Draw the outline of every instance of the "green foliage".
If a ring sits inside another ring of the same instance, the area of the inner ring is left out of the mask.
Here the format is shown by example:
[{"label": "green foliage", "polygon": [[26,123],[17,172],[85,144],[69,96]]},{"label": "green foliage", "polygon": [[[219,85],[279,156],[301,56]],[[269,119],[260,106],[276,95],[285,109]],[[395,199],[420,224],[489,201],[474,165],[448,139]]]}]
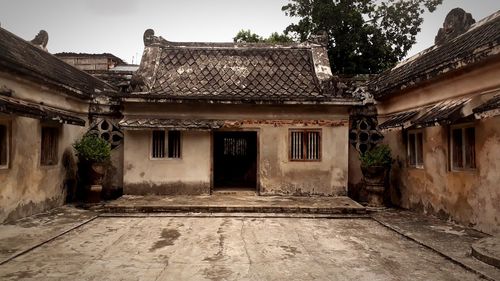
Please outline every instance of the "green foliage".
[{"label": "green foliage", "polygon": [[255,43],[262,42],[263,38],[260,36],[254,33],[249,30],[245,30],[241,29],[233,39],[234,42],[237,43],[243,43],[241,42],[248,43]]},{"label": "green foliage", "polygon": [[86,134],[79,140],[74,143],[73,146],[75,149],[79,158],[90,162],[107,162],[110,158],[111,152],[111,148],[110,144],[106,141],[93,134]]},{"label": "green foliage", "polygon": [[284,34],[280,34],[276,32],[274,32],[267,38],[263,40],[267,43],[289,43],[293,42],[292,38],[291,38]]},{"label": "green foliage", "polygon": [[256,34],[249,30],[240,30],[237,34],[233,39],[234,42],[239,43],[283,43],[294,42],[291,38],[284,34],[280,34],[276,32],[273,32],[268,38],[264,38]]},{"label": "green foliage", "polygon": [[281,8],[290,17],[300,18],[298,22],[289,25],[285,30],[285,35],[291,35],[294,40],[306,41],[310,35],[325,31],[329,34],[329,43],[328,48],[331,65],[333,71],[344,74],[378,73],[393,66],[400,60],[405,57],[410,48],[416,41],[416,36],[423,21],[423,15],[425,11],[433,12],[437,6],[441,4],[443,0],[289,0],[288,4]]},{"label": "green foliage", "polygon": [[360,158],[361,162],[362,167],[380,166],[390,166],[392,161],[391,151],[388,145],[379,145],[363,154]]}]

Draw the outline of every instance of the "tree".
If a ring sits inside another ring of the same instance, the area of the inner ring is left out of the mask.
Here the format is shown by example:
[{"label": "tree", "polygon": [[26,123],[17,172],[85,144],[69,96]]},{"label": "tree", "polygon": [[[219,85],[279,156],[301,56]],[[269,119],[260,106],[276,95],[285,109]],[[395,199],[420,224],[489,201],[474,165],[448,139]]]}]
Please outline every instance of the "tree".
[{"label": "tree", "polygon": [[260,36],[254,33],[249,30],[245,30],[241,29],[233,39],[234,42],[237,43],[256,43],[264,41],[262,40],[264,39]]},{"label": "tree", "polygon": [[284,34],[280,34],[276,32],[273,32],[268,38],[264,38],[254,33],[249,30],[240,30],[237,34],[233,39],[234,42],[239,43],[284,43],[293,42],[292,38],[291,38]]},{"label": "tree", "polygon": [[333,72],[346,74],[365,73],[378,73],[393,66],[406,55],[410,48],[416,41],[416,35],[419,31],[423,20],[422,16],[427,9],[431,13],[443,0],[289,0],[288,4],[281,8],[289,17],[298,17],[299,21],[288,26],[285,30],[285,34],[296,40],[305,41],[313,34],[325,31],[329,34],[328,51]]}]

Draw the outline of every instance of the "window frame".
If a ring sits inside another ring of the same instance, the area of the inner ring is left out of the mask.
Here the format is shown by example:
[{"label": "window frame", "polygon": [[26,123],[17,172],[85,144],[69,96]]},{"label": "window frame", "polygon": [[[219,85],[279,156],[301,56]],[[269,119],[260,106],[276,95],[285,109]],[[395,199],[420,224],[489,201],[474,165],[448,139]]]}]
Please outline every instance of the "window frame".
[{"label": "window frame", "polygon": [[6,162],[4,165],[0,164],[0,170],[6,170],[10,168],[10,164],[11,144],[11,126],[9,122],[7,121],[0,120],[0,124],[1,126],[5,126],[6,130],[5,140],[6,142]]},{"label": "window frame", "polygon": [[[424,130],[422,129],[412,129],[414,130],[409,130],[407,131],[406,142],[406,154],[407,160],[406,160],[408,168],[423,169],[424,169],[425,164],[424,157],[424,147],[425,137]],[[411,148],[410,141],[410,135],[414,135],[415,137],[415,164],[411,164],[411,156],[410,152]],[[422,158],[420,163],[418,162],[418,158],[419,152],[417,144],[418,143],[417,139],[419,134],[423,135],[422,136],[421,147],[421,152]]]},{"label": "window frame", "polygon": [[[59,156],[60,139],[61,135],[61,126],[48,124],[41,124],[40,129],[40,142],[39,149],[40,147],[39,157],[40,155],[39,163],[41,167],[54,167],[58,165],[60,161]],[[54,129],[56,130],[55,147],[55,162],[50,164],[42,162],[43,146],[43,130],[47,128],[48,129]]]},{"label": "window frame", "polygon": [[[322,130],[321,128],[304,129],[302,128],[290,128],[288,132],[288,157],[290,162],[322,162],[323,151]],[[294,133],[295,132],[299,132],[304,133],[315,132],[319,134],[318,154],[318,158],[316,159],[293,159],[292,156],[292,133]]]},{"label": "window frame", "polygon": [[[450,148],[449,163],[450,171],[454,172],[469,171],[474,171],[477,169],[476,156],[476,127],[474,123],[466,123],[462,124],[451,125],[449,129],[449,140]],[[465,131],[469,128],[474,128],[474,166],[470,168],[466,168],[466,161],[467,157],[465,155],[466,149],[466,145],[465,138],[466,140]],[[462,154],[462,163],[463,167],[454,167],[454,142],[453,131],[457,129],[461,129],[462,147],[461,146]]]},{"label": "window frame", "polygon": [[[182,142],[183,136],[183,134],[181,130],[154,129],[156,130],[151,130],[150,136],[149,147],[149,159],[153,161],[166,161],[179,160],[183,159],[183,151],[182,147],[183,141]],[[165,157],[153,157],[153,144],[154,138],[153,136],[155,131],[162,131],[164,134],[164,153]],[[169,132],[172,132],[170,131],[175,131],[179,132],[179,157],[169,157]]]}]

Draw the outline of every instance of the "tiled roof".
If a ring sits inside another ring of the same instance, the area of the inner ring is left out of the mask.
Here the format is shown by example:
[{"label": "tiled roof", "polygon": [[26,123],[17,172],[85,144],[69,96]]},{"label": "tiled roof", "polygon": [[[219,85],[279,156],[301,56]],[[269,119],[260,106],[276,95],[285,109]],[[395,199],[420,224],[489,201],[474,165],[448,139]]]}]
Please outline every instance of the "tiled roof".
[{"label": "tiled roof", "polygon": [[142,129],[146,128],[153,129],[163,129],[186,130],[208,130],[221,128],[226,122],[219,120],[183,119],[167,119],[145,118],[128,118],[121,120],[118,124],[121,128],[126,129]]},{"label": "tiled roof", "polygon": [[15,73],[27,78],[34,79],[45,84],[47,84],[79,97],[87,97],[96,92],[109,91],[114,91],[113,87],[98,79],[64,62],[47,52],[22,39],[0,27],[0,71]]},{"label": "tiled roof", "polygon": [[411,121],[412,124],[418,127],[427,127],[431,126],[447,124],[451,124],[460,119],[467,116],[462,115],[462,109],[465,105],[471,101],[471,98],[459,98],[457,99],[446,100],[436,104],[426,110],[422,115],[418,116],[415,120]]},{"label": "tiled roof", "polygon": [[444,74],[484,60],[490,57],[500,55],[500,11],[471,26],[467,32],[441,45],[437,45],[430,48],[401,63],[394,68],[381,74],[370,82],[370,88],[376,99],[383,99],[400,90],[411,87]]},{"label": "tiled roof", "polygon": [[402,112],[402,113],[395,114],[391,116],[385,121],[379,125],[379,128],[383,130],[393,128],[402,127],[416,116],[416,115],[420,112],[415,110],[415,111]]},{"label": "tiled roof", "polygon": [[62,123],[72,124],[74,125],[85,126],[86,121],[68,112],[42,105],[14,99],[8,97],[0,96],[0,112],[7,114],[13,114],[33,118],[45,120],[56,121]]},{"label": "tiled roof", "polygon": [[473,110],[474,113],[482,113],[488,111],[494,110],[496,109],[500,109],[500,94],[493,97],[481,105],[477,107],[474,109]]},{"label": "tiled roof", "polygon": [[152,37],[149,42],[145,39],[146,46],[139,70],[135,73],[134,80],[138,85],[135,92],[129,96],[138,96],[174,99],[201,99],[237,101],[246,100],[296,101],[309,100],[330,100],[335,97],[333,82],[333,77],[330,70],[325,48],[319,45],[307,44],[272,45],[268,44],[214,43],[173,43],[157,37]]}]

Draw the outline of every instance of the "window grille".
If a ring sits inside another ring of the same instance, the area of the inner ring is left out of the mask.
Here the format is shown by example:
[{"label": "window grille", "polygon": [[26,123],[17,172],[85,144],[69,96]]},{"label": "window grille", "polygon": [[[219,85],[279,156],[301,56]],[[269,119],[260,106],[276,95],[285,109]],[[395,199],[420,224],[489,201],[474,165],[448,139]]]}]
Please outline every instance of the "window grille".
[{"label": "window grille", "polygon": [[169,158],[181,158],[181,135],[180,131],[172,131],[154,130],[152,133],[152,145],[151,154],[152,158],[156,159]]},{"label": "window grille", "polygon": [[293,161],[316,161],[321,160],[321,132],[317,130],[294,130],[290,132],[290,159]]},{"label": "window grille", "polygon": [[42,127],[41,142],[41,165],[56,165],[58,162],[58,145],[59,129],[55,127]]},{"label": "window grille", "polygon": [[180,131],[169,131],[168,134],[168,158],[180,158],[181,156],[181,150]]},{"label": "window grille", "polygon": [[452,128],[451,133],[451,163],[452,169],[472,169],[476,168],[475,155],[475,128],[472,126],[466,127]]},{"label": "window grille", "polygon": [[152,140],[152,158],[164,158],[165,156],[165,131],[153,131]]},{"label": "window grille", "polygon": [[410,167],[419,167],[419,168],[423,167],[424,163],[423,158],[423,132],[421,131],[410,131],[408,134],[408,141],[407,145],[408,155],[408,163]]},{"label": "window grille", "polygon": [[224,155],[235,156],[246,156],[247,152],[247,139],[243,138],[235,137],[225,137],[224,140]]}]

